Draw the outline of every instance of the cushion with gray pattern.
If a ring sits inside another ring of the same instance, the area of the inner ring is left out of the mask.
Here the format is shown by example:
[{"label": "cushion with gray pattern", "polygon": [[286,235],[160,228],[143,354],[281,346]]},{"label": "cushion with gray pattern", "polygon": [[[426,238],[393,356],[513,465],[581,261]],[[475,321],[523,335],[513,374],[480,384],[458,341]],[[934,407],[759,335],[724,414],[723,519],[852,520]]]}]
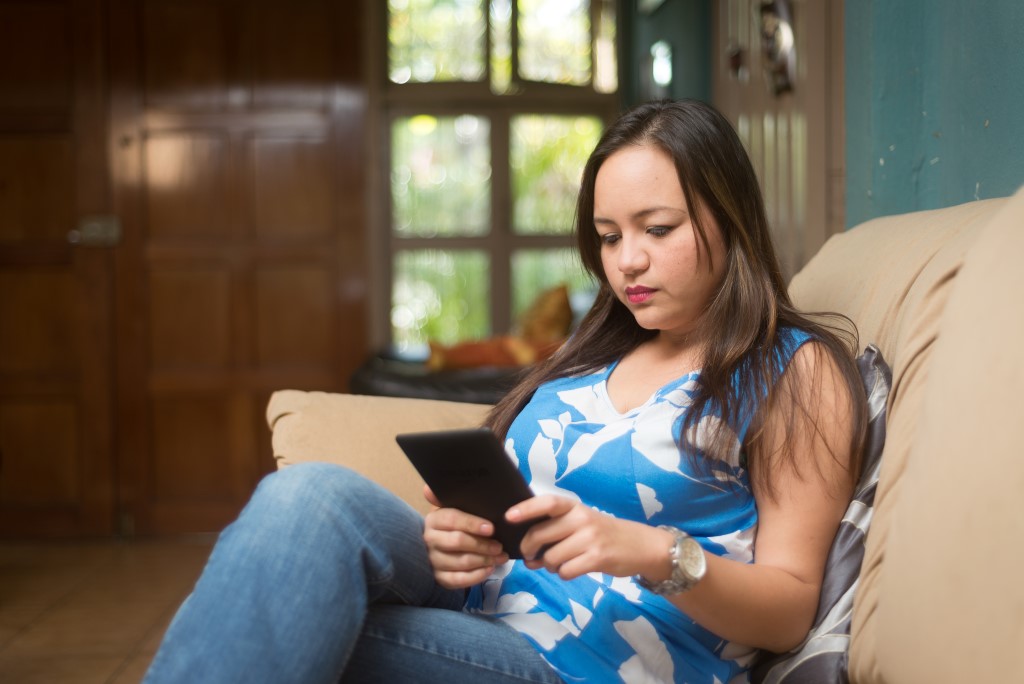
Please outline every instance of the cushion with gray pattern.
[{"label": "cushion with gray pattern", "polygon": [[839,527],[828,556],[818,608],[812,628],[805,640],[793,650],[782,654],[762,653],[751,670],[751,682],[758,684],[848,684],[848,654],[853,604],[865,548],[864,541],[870,524],[885,438],[886,406],[892,380],[891,371],[876,346],[870,344],[856,360],[868,397],[869,417],[861,474],[852,500]]}]

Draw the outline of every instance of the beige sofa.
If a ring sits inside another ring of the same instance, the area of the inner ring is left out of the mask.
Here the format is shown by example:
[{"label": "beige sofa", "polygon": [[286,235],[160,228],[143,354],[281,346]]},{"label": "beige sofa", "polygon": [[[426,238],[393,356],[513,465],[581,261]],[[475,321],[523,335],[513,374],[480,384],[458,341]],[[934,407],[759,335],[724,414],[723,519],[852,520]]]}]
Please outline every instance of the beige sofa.
[{"label": "beige sofa", "polygon": [[[1016,196],[873,220],[832,238],[791,283],[792,297],[806,310],[835,310],[850,316],[859,327],[862,346],[874,341],[894,371],[883,463],[854,611],[850,660],[851,681],[908,683],[1024,682],[1024,480],[1024,451],[1017,446],[1017,432],[1024,424],[1024,188]],[[346,464],[382,483],[424,511],[420,481],[392,441],[396,432],[475,425],[489,407],[428,400],[397,399],[286,390],[274,394],[267,409],[275,454],[281,465],[308,460],[328,460]]]}]

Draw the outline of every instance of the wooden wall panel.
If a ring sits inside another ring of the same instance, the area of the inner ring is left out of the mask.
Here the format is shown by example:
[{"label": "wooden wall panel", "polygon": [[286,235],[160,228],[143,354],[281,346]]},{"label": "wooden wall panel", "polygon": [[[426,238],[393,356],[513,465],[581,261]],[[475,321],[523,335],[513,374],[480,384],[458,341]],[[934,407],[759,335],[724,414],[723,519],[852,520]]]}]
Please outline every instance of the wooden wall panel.
[{"label": "wooden wall panel", "polygon": [[118,253],[118,329],[124,351],[119,360],[120,480],[125,516],[138,533],[199,532],[219,529],[236,515],[260,477],[274,467],[264,413],[269,393],[282,388],[339,391],[367,353],[365,227],[360,220],[365,202],[364,130],[366,98],[340,95],[360,90],[359,4],[307,0],[285,3],[268,0],[110,0],[115,204],[125,226],[125,243]]},{"label": "wooden wall panel", "polygon": [[257,400],[244,394],[207,392],[174,392],[153,400],[149,406],[154,444],[146,489],[149,496],[146,514],[140,521],[146,525],[140,532],[159,530],[207,530],[211,519],[229,521],[236,516],[240,506],[248,497],[269,462],[253,459],[258,450],[258,426],[251,421]]},{"label": "wooden wall panel", "polygon": [[246,63],[249,67],[248,79],[251,84],[251,97],[255,107],[321,108],[325,106],[335,72],[332,26],[325,18],[331,16],[330,4],[321,0],[283,3],[252,3],[245,10],[249,29],[244,34]]},{"label": "wooden wall panel", "polygon": [[137,3],[144,7],[143,59],[145,66],[144,97],[149,106],[172,108],[203,108],[216,107],[227,103],[230,55],[226,41],[224,8],[221,3],[202,0],[186,1],[150,1]]},{"label": "wooden wall panel", "polygon": [[228,141],[225,135],[194,132],[171,131],[150,134],[146,137],[144,150],[147,215],[145,225],[149,238],[155,240],[170,240],[194,238],[209,240],[228,237],[233,229],[227,218],[229,209],[227,204],[229,181]]},{"label": "wooden wall panel", "polygon": [[55,111],[66,113],[72,105],[73,87],[72,49],[75,43],[71,38],[71,13],[67,2],[2,2],[0,6],[0,110],[41,111]]},{"label": "wooden wall panel", "polygon": [[218,502],[224,499],[224,485],[237,479],[232,462],[232,452],[229,439],[230,411],[229,401],[222,396],[183,394],[163,397],[152,401],[153,437],[153,489],[155,501],[164,504],[175,502]]},{"label": "wooden wall panel", "polygon": [[321,138],[295,138],[260,137],[251,139],[251,157],[253,161],[252,188],[253,223],[258,237],[272,241],[304,241],[329,238],[334,226],[332,180],[336,177],[332,170],[329,140]]},{"label": "wooden wall panel", "polygon": [[60,507],[76,508],[81,501],[82,470],[79,434],[79,411],[74,401],[56,399],[50,400],[39,399],[11,402],[0,401],[0,446],[3,456],[3,471],[0,480],[0,506]]},{"label": "wooden wall panel", "polygon": [[72,137],[64,134],[44,133],[28,135],[5,134],[0,131],[0,244],[7,243],[50,241],[64,241],[74,221],[75,191],[74,141]]},{"label": "wooden wall panel", "polygon": [[76,311],[78,304],[75,275],[64,268],[24,268],[14,271],[0,272],[0,319],[4,324],[0,337],[0,373],[58,376],[75,376],[81,361],[73,344],[76,334]]},{"label": "wooden wall panel", "polygon": [[0,505],[0,535],[24,537],[111,534],[114,520],[112,381],[112,305],[111,256],[107,249],[72,247],[67,236],[84,217],[109,212],[103,32],[104,0],[0,0],[0,139],[10,143],[5,149],[18,160],[3,182],[13,197],[0,212],[0,270],[10,285],[1,297],[16,308],[0,312],[0,330],[20,351],[0,377],[0,400],[11,418],[0,430],[0,451],[5,442],[27,436],[31,456],[19,456],[20,487],[36,501]]},{"label": "wooden wall panel", "polygon": [[184,269],[161,268],[152,272],[149,279],[149,318],[151,363],[154,370],[195,369],[203,368],[218,369],[230,364],[230,320],[231,300],[230,277],[224,268],[199,268]]},{"label": "wooden wall panel", "polygon": [[256,298],[257,320],[256,327],[257,355],[260,365],[330,366],[337,351],[333,348],[335,311],[331,272],[326,269],[281,266],[261,268],[256,275]]}]

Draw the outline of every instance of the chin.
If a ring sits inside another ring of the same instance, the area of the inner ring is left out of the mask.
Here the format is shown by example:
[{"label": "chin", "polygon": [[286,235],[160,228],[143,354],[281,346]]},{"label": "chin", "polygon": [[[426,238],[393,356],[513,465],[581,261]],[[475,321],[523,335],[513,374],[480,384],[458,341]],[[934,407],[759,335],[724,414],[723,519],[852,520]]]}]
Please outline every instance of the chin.
[{"label": "chin", "polygon": [[637,315],[634,311],[634,318],[638,326],[645,330],[652,331],[661,331],[665,329],[665,325],[661,322],[654,320],[650,317],[646,317],[641,315]]}]

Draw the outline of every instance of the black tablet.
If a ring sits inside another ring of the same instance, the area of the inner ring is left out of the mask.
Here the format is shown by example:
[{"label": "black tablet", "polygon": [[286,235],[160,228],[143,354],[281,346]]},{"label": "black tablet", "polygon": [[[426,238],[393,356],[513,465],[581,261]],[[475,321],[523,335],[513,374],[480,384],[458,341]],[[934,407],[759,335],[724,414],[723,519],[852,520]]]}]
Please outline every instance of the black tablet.
[{"label": "black tablet", "polygon": [[395,439],[421,476],[444,506],[458,509],[481,517],[493,523],[496,537],[510,558],[522,558],[520,544],[525,533],[536,520],[514,524],[505,521],[504,514],[509,508],[533,496],[529,487],[493,432],[485,428],[399,434]]}]

